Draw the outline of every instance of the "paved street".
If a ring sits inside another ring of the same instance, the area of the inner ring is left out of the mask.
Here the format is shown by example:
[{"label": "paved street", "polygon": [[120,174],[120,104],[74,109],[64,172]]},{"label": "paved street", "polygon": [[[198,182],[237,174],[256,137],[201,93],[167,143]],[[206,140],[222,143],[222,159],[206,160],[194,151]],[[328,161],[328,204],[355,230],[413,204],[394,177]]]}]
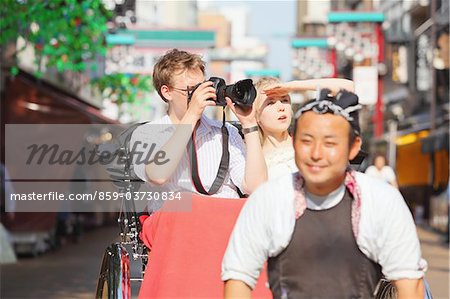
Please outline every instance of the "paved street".
[{"label": "paved street", "polygon": [[[94,230],[83,235],[80,243],[76,244],[69,243],[61,249],[56,251],[47,253],[37,258],[21,258],[17,264],[2,266],[1,271],[1,298],[31,298],[35,299],[42,298],[74,298],[81,299],[94,298],[94,294],[104,248],[117,237],[117,228],[113,226]],[[427,279],[432,288],[434,299],[449,299],[449,252],[448,245],[441,242],[442,237],[428,230],[419,228],[419,234],[421,241],[423,253],[429,264]],[[138,284],[132,284],[134,295],[138,294],[135,288]]]},{"label": "paved street", "polygon": [[17,264],[3,266],[1,270],[1,298],[72,298],[89,299],[94,298],[94,294],[101,263],[103,251],[109,244],[114,241],[118,234],[118,229],[114,226],[109,227],[100,228],[84,234],[78,244],[70,243],[58,250],[47,253],[37,258],[21,258]]},{"label": "paved street", "polygon": [[421,243],[421,246],[424,258],[427,260],[429,268],[428,269],[426,278],[431,288],[434,299],[446,299],[450,298],[449,281],[450,283],[450,266],[449,255],[450,253],[448,244],[442,242],[442,236],[425,229],[419,228],[418,230]]}]

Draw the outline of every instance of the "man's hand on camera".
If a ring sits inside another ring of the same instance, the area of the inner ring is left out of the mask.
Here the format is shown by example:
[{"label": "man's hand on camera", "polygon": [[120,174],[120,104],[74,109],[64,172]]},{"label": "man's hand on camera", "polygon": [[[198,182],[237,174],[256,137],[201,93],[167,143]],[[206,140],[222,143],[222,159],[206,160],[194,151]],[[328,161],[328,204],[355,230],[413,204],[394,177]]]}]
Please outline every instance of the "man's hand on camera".
[{"label": "man's hand on camera", "polygon": [[[194,92],[188,105],[187,113],[192,115],[198,120],[200,119],[205,107],[210,106],[215,106],[216,95],[216,91],[212,85],[214,83],[207,81],[198,86],[198,87]],[[212,101],[207,99],[214,99]]]},{"label": "man's hand on camera", "polygon": [[257,124],[255,114],[255,110],[253,106],[248,108],[243,108],[236,104],[232,102],[231,98],[226,97],[227,106],[230,108],[239,120],[243,128],[254,126]]}]

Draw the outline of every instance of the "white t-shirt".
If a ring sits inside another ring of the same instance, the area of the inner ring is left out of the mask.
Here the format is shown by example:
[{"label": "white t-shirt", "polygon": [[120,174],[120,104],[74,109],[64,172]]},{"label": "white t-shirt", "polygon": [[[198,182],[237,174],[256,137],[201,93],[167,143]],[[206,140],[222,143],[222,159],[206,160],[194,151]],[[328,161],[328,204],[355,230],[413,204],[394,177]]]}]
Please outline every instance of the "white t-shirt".
[{"label": "white t-shirt", "polygon": [[383,180],[388,183],[395,182],[396,180],[396,176],[394,170],[389,166],[385,166],[380,170],[378,170],[373,164],[366,169],[365,173],[371,176],[379,178]]},{"label": "white t-shirt", "polygon": [[[296,221],[295,214],[293,175],[290,174],[262,184],[249,198],[240,214],[231,236],[222,264],[222,280],[226,281],[231,279],[243,281],[253,289],[264,264],[269,258],[279,255],[289,244],[294,230]],[[410,212],[399,191],[395,188],[361,173],[356,173],[356,179],[361,191],[361,203],[359,227],[359,231],[356,242],[359,248],[369,259],[381,265],[383,273],[388,280],[409,279],[417,279],[423,277],[426,267],[426,263],[421,257],[420,245],[413,219]],[[343,199],[335,200],[336,196],[332,196],[329,201],[325,201],[323,206],[314,206],[311,200],[307,200],[307,208],[316,210],[333,207]],[[339,188],[336,192],[342,194]]]}]

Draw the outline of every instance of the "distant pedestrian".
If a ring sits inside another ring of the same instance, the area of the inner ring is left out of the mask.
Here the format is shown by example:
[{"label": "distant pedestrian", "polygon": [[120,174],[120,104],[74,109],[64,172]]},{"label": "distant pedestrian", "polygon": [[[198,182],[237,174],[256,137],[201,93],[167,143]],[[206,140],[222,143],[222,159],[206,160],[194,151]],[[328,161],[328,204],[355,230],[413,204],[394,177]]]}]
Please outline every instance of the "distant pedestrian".
[{"label": "distant pedestrian", "polygon": [[376,154],[373,160],[373,165],[369,166],[365,172],[367,174],[372,176],[377,177],[383,180],[397,188],[398,188],[398,185],[395,172],[394,171],[391,167],[387,165],[387,162],[385,156],[381,154]]}]

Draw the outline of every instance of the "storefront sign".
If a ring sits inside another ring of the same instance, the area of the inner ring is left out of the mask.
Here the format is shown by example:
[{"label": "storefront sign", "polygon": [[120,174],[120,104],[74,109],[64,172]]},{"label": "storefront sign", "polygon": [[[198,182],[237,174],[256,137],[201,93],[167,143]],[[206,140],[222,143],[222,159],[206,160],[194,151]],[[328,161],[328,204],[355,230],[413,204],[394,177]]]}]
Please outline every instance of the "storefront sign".
[{"label": "storefront sign", "polygon": [[407,59],[407,48],[404,46],[400,46],[397,50],[393,52],[392,57],[392,79],[394,82],[403,83],[407,83],[408,81]]},{"label": "storefront sign", "polygon": [[423,34],[418,37],[417,44],[417,49],[416,72],[416,78],[417,90],[422,91],[428,91],[431,87],[431,83],[432,78],[431,73],[431,59],[432,55],[429,38],[426,34]]},{"label": "storefront sign", "polygon": [[360,104],[367,105],[373,105],[377,102],[378,92],[378,72],[376,66],[359,66],[353,68],[353,79],[355,86],[355,91],[359,98]]}]

